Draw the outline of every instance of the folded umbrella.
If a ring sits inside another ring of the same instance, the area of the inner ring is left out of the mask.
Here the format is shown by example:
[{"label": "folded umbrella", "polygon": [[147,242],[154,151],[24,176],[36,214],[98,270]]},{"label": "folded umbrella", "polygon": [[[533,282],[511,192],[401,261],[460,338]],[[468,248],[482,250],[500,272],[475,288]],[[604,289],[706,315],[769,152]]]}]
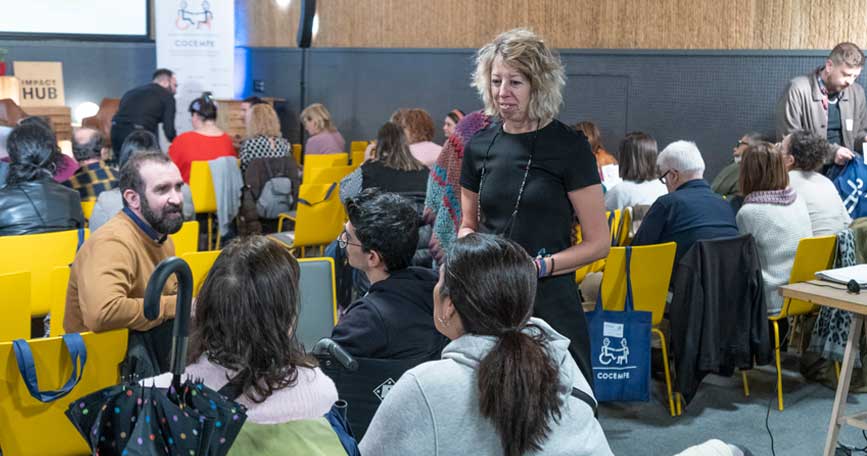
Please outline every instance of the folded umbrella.
[{"label": "folded umbrella", "polygon": [[192,276],[188,265],[180,258],[172,257],[160,262],[149,281],[145,294],[144,315],[152,320],[158,317],[161,292],[170,274],[178,274],[178,295],[172,333],[171,387],[163,388],[132,383],[113,386],[90,394],[73,402],[66,412],[67,416],[88,443],[94,455],[110,456],[115,455],[129,456],[162,454],[183,455],[221,456],[226,454],[237,436],[246,418],[245,407],[226,398],[198,381],[181,379],[185,365],[192,290]]}]

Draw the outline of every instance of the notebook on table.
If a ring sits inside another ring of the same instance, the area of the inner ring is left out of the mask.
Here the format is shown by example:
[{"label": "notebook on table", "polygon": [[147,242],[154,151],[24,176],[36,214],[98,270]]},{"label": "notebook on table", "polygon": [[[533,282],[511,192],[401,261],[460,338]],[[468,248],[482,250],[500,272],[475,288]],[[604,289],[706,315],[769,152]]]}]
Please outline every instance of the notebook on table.
[{"label": "notebook on table", "polygon": [[838,283],[846,284],[851,280],[855,280],[862,287],[867,286],[867,264],[861,264],[853,266],[820,271],[815,273],[816,277],[820,279]]}]

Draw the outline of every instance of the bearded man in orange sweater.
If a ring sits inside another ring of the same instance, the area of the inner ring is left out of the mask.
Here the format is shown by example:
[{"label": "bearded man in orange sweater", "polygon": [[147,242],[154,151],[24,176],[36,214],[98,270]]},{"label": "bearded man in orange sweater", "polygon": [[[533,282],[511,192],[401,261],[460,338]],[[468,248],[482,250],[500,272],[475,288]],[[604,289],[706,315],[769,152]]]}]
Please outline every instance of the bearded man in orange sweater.
[{"label": "bearded man in orange sweater", "polygon": [[138,331],[146,331],[172,319],[175,313],[175,298],[167,295],[176,294],[177,283],[173,278],[169,281],[160,304],[160,313],[156,320],[147,320],[143,314],[143,299],[147,283],[157,264],[162,260],[174,255],[174,245],[167,235],[177,232],[183,224],[181,187],[183,183],[179,170],[168,156],[159,151],[142,151],[134,154],[121,170],[120,185],[124,209],[91,235],[78,252],[72,265],[67,295],[64,328],[66,332],[103,331],[126,328]]}]

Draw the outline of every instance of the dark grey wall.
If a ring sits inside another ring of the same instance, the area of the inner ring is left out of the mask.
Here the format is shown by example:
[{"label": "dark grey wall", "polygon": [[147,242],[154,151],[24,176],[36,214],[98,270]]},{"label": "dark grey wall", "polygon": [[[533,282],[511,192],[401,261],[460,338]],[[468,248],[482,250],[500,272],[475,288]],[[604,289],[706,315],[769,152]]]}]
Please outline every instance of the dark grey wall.
[{"label": "dark grey wall", "polygon": [[[618,140],[628,131],[643,130],[656,137],[661,147],[675,139],[691,139],[703,150],[711,177],[729,161],[732,147],[742,133],[752,130],[773,134],[773,105],[786,81],[824,62],[825,51],[636,51],[564,50],[561,54],[569,76],[560,120],[571,124],[586,118],[599,123],[607,149],[616,154]],[[422,107],[433,115],[438,130],[436,141],[443,141],[439,127],[446,113],[457,106],[467,112],[482,106],[470,84],[473,50],[379,49],[311,49],[308,55],[306,104],[321,102],[327,106],[347,140],[372,139],[380,125],[399,107]],[[0,40],[0,47],[10,50],[7,60],[50,60],[63,61],[67,104],[73,107],[82,101],[98,101],[104,96],[120,96],[126,89],[147,81],[155,65],[154,43],[122,43]],[[253,79],[265,82],[265,95],[287,98],[289,138],[297,138],[294,113],[299,110],[301,49],[236,48],[236,96],[253,95]]]}]

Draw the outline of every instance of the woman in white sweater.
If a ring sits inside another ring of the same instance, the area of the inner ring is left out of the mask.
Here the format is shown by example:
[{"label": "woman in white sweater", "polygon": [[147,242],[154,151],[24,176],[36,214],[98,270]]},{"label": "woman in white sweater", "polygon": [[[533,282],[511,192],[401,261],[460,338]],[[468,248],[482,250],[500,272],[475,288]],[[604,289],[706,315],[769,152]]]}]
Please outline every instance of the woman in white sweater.
[{"label": "woman in white sweater", "polygon": [[817,135],[802,130],[798,130],[785,137],[782,144],[782,151],[788,171],[790,185],[804,201],[808,209],[813,236],[835,235],[850,225],[851,219],[834,184],[825,176],[817,172],[830,154],[830,149],[827,141]]},{"label": "woman in white sweater", "polygon": [[652,205],[658,197],[667,194],[667,190],[664,184],[658,180],[659,175],[656,162],[658,152],[656,140],[649,135],[642,132],[633,132],[627,134],[621,142],[619,152],[620,157],[619,170],[622,181],[607,192],[605,196],[606,209],[610,211],[638,205]]},{"label": "woman in white sweater", "polygon": [[360,445],[361,454],[382,456],[401,455],[434,456],[441,455],[543,455],[583,456],[612,454],[600,424],[594,417],[592,390],[568,351],[569,341],[542,320],[531,317],[539,265],[515,242],[487,234],[472,233],[456,241],[441,268],[439,281],[434,289],[434,322],[437,330],[453,341],[443,350],[442,360],[424,363],[403,374],[380,405]]},{"label": "woman in white sweater", "polygon": [[737,214],[736,218],[739,231],[744,234],[749,233],[755,238],[762,269],[765,299],[768,315],[778,314],[782,307],[782,298],[776,290],[779,286],[788,282],[798,244],[800,239],[812,236],[810,217],[806,204],[789,185],[789,181],[782,154],[769,143],[759,143],[748,148],[743,155],[740,168],[739,187],[741,194],[745,196],[743,205]]}]

